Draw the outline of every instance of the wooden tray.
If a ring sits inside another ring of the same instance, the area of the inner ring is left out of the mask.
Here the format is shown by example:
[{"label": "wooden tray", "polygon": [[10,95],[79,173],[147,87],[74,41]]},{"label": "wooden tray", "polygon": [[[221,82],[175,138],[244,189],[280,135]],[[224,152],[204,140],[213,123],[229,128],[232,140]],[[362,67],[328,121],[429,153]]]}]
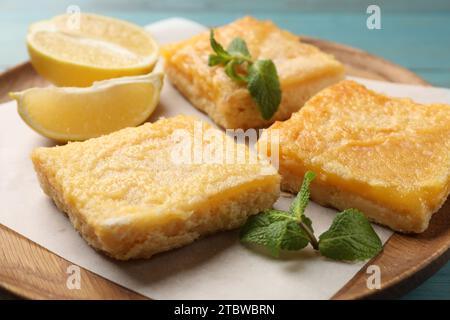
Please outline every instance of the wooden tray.
[{"label": "wooden tray", "polygon": [[[67,290],[66,285],[66,269],[71,263],[52,253],[0,224],[0,286],[9,291],[24,298],[41,299],[53,298],[58,299],[146,299],[142,296],[86,270],[82,270],[82,290]],[[419,235],[408,236],[395,233],[385,245],[382,253],[367,263],[378,265],[381,269],[381,290],[369,290],[366,285],[366,268],[362,268],[358,274],[334,295],[333,299],[385,298],[397,296],[415,287],[441,267],[450,257],[450,201],[447,201],[443,208],[434,216],[427,231]],[[334,55],[347,66],[347,74],[356,76],[394,82],[421,85],[428,85],[425,81],[413,73],[401,67],[357,49],[326,41],[306,37],[302,37],[304,41],[313,44]],[[7,92],[48,84],[36,74],[28,61],[11,69],[0,75],[0,102],[8,101]]]}]

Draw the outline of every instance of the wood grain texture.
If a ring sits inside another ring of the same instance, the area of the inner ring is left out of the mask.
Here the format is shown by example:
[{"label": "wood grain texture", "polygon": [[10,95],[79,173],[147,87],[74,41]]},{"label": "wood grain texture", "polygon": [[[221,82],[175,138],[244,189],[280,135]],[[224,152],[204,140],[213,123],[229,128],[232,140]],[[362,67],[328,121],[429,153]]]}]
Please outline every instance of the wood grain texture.
[{"label": "wood grain texture", "polygon": [[[353,299],[370,298],[374,299],[381,298],[395,298],[414,288],[419,284],[429,277],[447,262],[450,257],[450,202],[448,199],[443,207],[434,215],[427,230],[421,234],[415,235],[404,235],[396,233],[388,240],[384,246],[383,252],[369,262],[341,290],[336,293],[333,299]],[[368,266],[375,265],[380,267],[381,275],[381,290],[369,289],[366,284],[369,275],[366,272]]]},{"label": "wood grain texture", "polygon": [[7,70],[1,75],[0,82],[0,103],[2,103],[11,100],[8,94],[12,91],[20,91],[28,88],[35,87],[41,87],[49,85],[47,81],[37,75],[31,64],[27,62],[16,66],[12,68]]},{"label": "wood grain texture", "polygon": [[54,254],[2,225],[0,225],[0,286],[18,296],[31,299],[145,299],[145,297],[131,291],[113,283],[89,271],[82,269],[81,274],[81,289],[68,289],[66,283],[68,275],[67,268],[73,264]]},{"label": "wood grain texture", "polygon": [[332,54],[339,60],[345,64],[346,68],[346,73],[350,75],[371,79],[392,82],[428,86],[429,84],[424,80],[414,73],[384,59],[352,47],[336,43],[317,39],[306,36],[300,36],[302,41],[313,45],[324,51]]},{"label": "wood grain texture", "polygon": [[[66,270],[70,263],[1,225],[0,227],[0,285],[18,295],[23,297],[37,299],[59,298],[66,299],[94,298],[109,299],[137,299],[143,297],[90,272],[82,270],[82,290],[68,290],[66,286]],[[444,207],[435,215],[427,232],[416,236],[408,236],[396,234],[389,239],[380,255],[368,263],[380,266],[382,273],[382,290],[369,290],[366,285],[367,276],[365,267],[332,298],[337,299],[352,299],[386,297],[399,294],[416,286],[440,267],[448,259],[450,240],[450,206],[448,200]],[[302,36],[303,41],[313,44],[334,55],[346,65],[348,74],[373,79],[412,84],[427,85],[425,81],[410,71],[360,50],[334,43]],[[28,62],[6,71],[0,78],[0,101],[7,100],[6,92],[14,90],[21,90],[29,87],[46,85],[45,81],[36,74]]]}]

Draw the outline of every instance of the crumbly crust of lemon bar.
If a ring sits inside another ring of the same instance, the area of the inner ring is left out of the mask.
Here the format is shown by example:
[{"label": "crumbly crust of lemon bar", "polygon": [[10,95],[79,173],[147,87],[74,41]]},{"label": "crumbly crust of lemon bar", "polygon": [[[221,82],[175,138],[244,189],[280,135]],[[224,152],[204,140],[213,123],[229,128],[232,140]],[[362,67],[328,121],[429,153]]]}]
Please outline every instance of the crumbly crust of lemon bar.
[{"label": "crumbly crust of lemon bar", "polygon": [[[279,196],[280,178],[276,170],[268,164],[256,163],[234,163],[230,164],[206,163],[174,163],[169,154],[178,141],[173,132],[180,129],[192,134],[197,119],[185,116],[178,116],[174,118],[160,120],[152,124],[148,123],[136,128],[127,128],[111,134],[83,142],[77,142],[62,146],[47,148],[37,148],[31,155],[43,191],[53,199],[59,209],[67,214],[75,228],[91,246],[116,259],[148,258],[157,253],[185,245],[201,237],[218,231],[236,228],[242,225],[249,216],[271,207]],[[210,129],[209,125],[202,123],[203,128]],[[209,140],[210,145],[218,144],[213,140]]]}]

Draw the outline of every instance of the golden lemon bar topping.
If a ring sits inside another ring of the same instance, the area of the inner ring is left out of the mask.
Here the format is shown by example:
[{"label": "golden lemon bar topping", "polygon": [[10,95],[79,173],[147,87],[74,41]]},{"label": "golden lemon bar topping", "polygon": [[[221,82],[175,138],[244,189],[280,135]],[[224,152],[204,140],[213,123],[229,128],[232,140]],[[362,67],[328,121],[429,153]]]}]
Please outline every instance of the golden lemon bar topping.
[{"label": "golden lemon bar topping", "polygon": [[298,182],[295,177],[301,177],[306,170],[313,170],[319,173],[317,181],[313,186],[313,197],[316,201],[342,209],[353,207],[360,209],[374,220],[397,230],[413,232],[420,232],[426,229],[432,213],[438,210],[445,200],[450,190],[450,106],[440,104],[420,105],[408,99],[392,98],[376,93],[353,81],[344,81],[322,91],[307,102],[305,106],[289,120],[282,123],[275,123],[269,130],[279,129],[280,141],[280,171],[283,177],[282,188],[296,192]]},{"label": "golden lemon bar topping", "polygon": [[230,128],[249,128],[266,126],[276,120],[285,120],[294,112],[299,110],[307,99],[323,88],[342,79],[343,75],[343,66],[331,56],[322,52],[318,48],[301,42],[297,36],[279,28],[270,21],[260,21],[250,17],[245,17],[225,26],[214,29],[216,40],[226,48],[234,38],[238,37],[244,40],[253,59],[258,60],[265,59],[272,60],[276,66],[281,86],[282,100],[277,113],[269,120],[264,120],[260,114],[246,87],[230,79],[226,74],[223,68],[219,66],[213,67],[208,66],[209,55],[213,53],[210,45],[209,32],[203,33],[190,39],[177,43],[168,45],[161,49],[165,60],[165,70],[169,79],[183,95],[187,97],[193,105],[205,112],[217,123],[223,127]]},{"label": "golden lemon bar topping", "polygon": [[[44,191],[53,198],[60,209],[68,214],[75,227],[91,245],[118,259],[145,257],[189,243],[201,236],[220,230],[235,228],[244,223],[247,217],[272,206],[279,194],[279,176],[274,168],[261,162],[221,163],[217,161],[209,163],[192,159],[178,159],[177,145],[187,142],[179,137],[194,137],[194,131],[199,123],[202,130],[212,129],[218,137],[225,137],[224,133],[192,117],[178,116],[174,118],[160,120],[152,124],[148,123],[136,128],[129,128],[101,137],[57,147],[36,149],[31,156]],[[222,148],[222,143],[204,136],[203,147],[207,150]]]}]

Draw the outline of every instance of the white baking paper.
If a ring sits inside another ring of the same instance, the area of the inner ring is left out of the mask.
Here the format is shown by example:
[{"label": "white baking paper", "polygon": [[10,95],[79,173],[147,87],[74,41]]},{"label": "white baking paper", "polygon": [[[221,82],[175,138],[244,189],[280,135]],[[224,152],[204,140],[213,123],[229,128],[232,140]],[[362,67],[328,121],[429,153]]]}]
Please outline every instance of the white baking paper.
[{"label": "white baking paper", "polygon": [[[52,146],[52,142],[38,135],[24,124],[17,113],[14,101],[0,106],[0,222],[65,259],[139,293],[155,299],[328,299],[356,274],[364,264],[335,262],[322,258],[309,248],[297,253],[290,253],[277,260],[246,248],[239,243],[236,231],[221,233],[198,241],[183,248],[160,254],[148,260],[120,262],[108,258],[89,247],[73,228],[65,215],[58,211],[49,198],[44,195],[40,188],[29,158],[32,149],[39,146]],[[394,96],[407,96],[422,102],[437,102],[450,103],[450,90],[403,85],[356,79],[369,87]],[[201,25],[182,19],[169,19],[148,26],[148,30],[162,43],[178,40],[191,36],[205,29]],[[195,115],[210,123],[210,119],[195,109],[166,81],[162,93],[160,106],[152,117],[152,121],[162,116],[168,117],[181,113]],[[311,202],[306,211],[312,219],[318,235],[329,226],[336,212]],[[384,243],[393,232],[377,226],[376,230]],[[276,204],[276,208],[287,209],[291,199],[282,197]]]}]

